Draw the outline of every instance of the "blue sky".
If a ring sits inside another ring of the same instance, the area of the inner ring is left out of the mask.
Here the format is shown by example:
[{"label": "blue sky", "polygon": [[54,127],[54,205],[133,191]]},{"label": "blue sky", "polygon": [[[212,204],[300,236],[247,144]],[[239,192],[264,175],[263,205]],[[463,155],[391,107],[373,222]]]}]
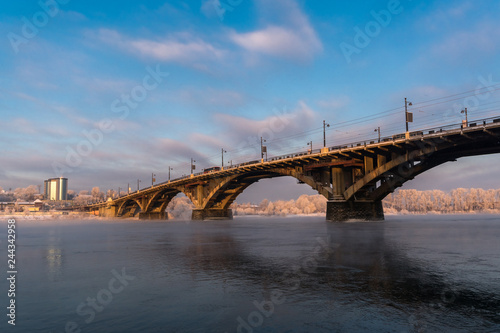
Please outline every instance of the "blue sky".
[{"label": "blue sky", "polygon": [[[258,158],[260,136],[266,138],[270,156],[307,149],[307,142],[313,140],[313,148],[321,148],[323,118],[332,125],[327,131],[327,145],[334,145],[377,137],[373,130],[380,125],[383,136],[404,132],[404,97],[412,101],[415,121],[410,128],[419,129],[462,121],[460,110],[468,106],[470,119],[500,115],[499,83],[500,3],[496,1],[376,1],[366,2],[265,0],[129,1],[115,2],[44,0],[5,3],[0,14],[0,76],[1,150],[0,187],[13,188],[42,183],[47,178],[63,175],[69,178],[69,188],[77,191],[97,186],[103,189],[125,187],[141,178],[141,185],[150,185],[151,173],[156,173],[158,181],[167,180],[169,166],[173,167],[172,178],[189,173],[190,157],[197,160],[197,171],[220,163],[221,148],[226,148],[225,161],[241,162]],[[499,155],[463,159],[428,172],[405,184],[405,188],[448,190],[457,187],[500,188],[500,180],[496,172]],[[292,179],[265,181],[250,188],[239,200],[256,200],[265,193],[272,199],[293,197],[310,191]],[[427,101],[461,93],[436,105]]]}]

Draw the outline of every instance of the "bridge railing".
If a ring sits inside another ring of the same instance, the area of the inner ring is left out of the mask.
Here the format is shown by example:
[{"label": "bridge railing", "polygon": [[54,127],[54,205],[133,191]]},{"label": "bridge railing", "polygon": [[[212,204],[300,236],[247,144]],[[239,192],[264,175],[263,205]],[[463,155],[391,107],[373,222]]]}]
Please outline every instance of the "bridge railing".
[{"label": "bridge railing", "polygon": [[[463,123],[455,123],[453,124],[422,129],[410,132],[410,138],[415,137],[420,137],[425,135],[429,135],[446,132],[453,130],[458,130],[463,129]],[[360,147],[378,143],[378,136],[377,138],[341,144],[342,145],[328,147],[328,151],[333,151],[343,149]],[[320,153],[322,149],[316,149],[312,150],[304,151],[294,153],[274,156],[268,159],[268,161],[275,161],[289,158],[302,156],[311,154]],[[500,123],[500,117],[493,117],[468,121],[468,128],[478,126],[482,126],[494,123]],[[405,138],[405,133],[400,133],[389,136],[381,137],[380,140],[381,143],[391,141],[393,141]],[[261,161],[256,161],[254,162],[258,163]]]},{"label": "bridge railing", "polygon": [[[449,125],[439,126],[418,130],[410,132],[410,137],[423,137],[423,136],[463,129],[463,123],[455,123]],[[377,143],[379,142],[378,138],[346,143],[335,146],[328,147],[328,151],[332,151],[363,146]],[[275,161],[320,153],[322,149],[309,149],[309,150],[274,156],[269,157],[266,161]],[[500,123],[500,118],[498,117],[492,117],[468,121],[468,128],[496,123]],[[193,176],[189,175],[182,176],[169,181],[162,182],[137,191],[131,192],[125,196],[131,195],[143,190],[181,180],[206,174],[203,172],[194,173]],[[254,160],[228,166],[224,167],[224,171],[241,167],[260,164],[262,160]],[[405,133],[400,133],[389,136],[381,137],[380,139],[380,143],[399,140],[405,138]],[[215,171],[214,173],[222,172],[220,171]]]}]

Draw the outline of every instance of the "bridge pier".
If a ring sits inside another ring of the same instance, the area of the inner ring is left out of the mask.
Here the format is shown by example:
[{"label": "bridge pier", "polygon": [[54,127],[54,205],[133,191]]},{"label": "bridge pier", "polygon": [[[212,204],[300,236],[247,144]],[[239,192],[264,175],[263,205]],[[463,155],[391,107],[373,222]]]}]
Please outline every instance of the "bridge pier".
[{"label": "bridge pier", "polygon": [[225,220],[229,219],[229,220],[233,218],[232,211],[232,209],[193,209],[192,214],[192,220]]},{"label": "bridge pier", "polygon": [[138,219],[151,220],[168,220],[168,217],[164,211],[160,212],[139,212],[138,217],[140,218]]},{"label": "bridge pier", "polygon": [[101,217],[113,218],[117,216],[117,206],[115,205],[110,204],[110,202],[108,202],[106,206],[99,207],[98,209],[99,213],[97,214],[94,213],[94,215],[97,215]]},{"label": "bridge pier", "polygon": [[356,220],[377,221],[384,220],[382,201],[356,201],[334,200],[329,200],[327,203],[327,208],[326,219],[332,221],[337,221],[339,222],[351,220]]}]

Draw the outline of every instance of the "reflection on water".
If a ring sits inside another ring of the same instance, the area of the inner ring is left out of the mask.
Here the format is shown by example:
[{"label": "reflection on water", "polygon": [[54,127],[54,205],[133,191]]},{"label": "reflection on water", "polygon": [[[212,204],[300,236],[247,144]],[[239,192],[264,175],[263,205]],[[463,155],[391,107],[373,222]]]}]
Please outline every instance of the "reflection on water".
[{"label": "reflection on water", "polygon": [[[500,331],[500,226],[496,220],[488,217],[449,217],[389,218],[386,222],[368,223],[329,223],[318,217],[257,219],[246,218],[217,222],[128,222],[96,223],[59,227],[60,233],[50,234],[45,244],[31,244],[28,236],[25,245],[46,248],[47,285],[51,292],[48,298],[54,305],[53,313],[38,315],[41,304],[30,298],[30,290],[25,290],[25,299],[31,320],[19,322],[27,328],[61,331],[67,321],[76,321],[85,332],[162,332],[166,331],[199,332],[265,332],[283,331],[294,332],[423,332],[452,331],[457,332]],[[122,267],[137,278],[90,324],[85,324],[75,310],[79,303],[108,285],[111,270]],[[36,273],[26,266],[24,280]],[[61,299],[65,299],[65,312],[58,305]]]},{"label": "reflection on water", "polygon": [[61,269],[63,257],[62,256],[62,249],[60,248],[61,242],[60,236],[56,234],[54,230],[51,230],[49,234],[45,257],[48,277],[49,281],[55,281],[61,277]]}]

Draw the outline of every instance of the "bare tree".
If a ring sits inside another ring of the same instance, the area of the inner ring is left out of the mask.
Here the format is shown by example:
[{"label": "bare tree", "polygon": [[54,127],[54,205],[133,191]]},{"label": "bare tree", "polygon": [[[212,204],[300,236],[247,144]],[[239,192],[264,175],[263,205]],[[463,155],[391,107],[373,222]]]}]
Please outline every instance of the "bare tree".
[{"label": "bare tree", "polygon": [[102,200],[104,197],[104,193],[100,191],[100,188],[98,187],[93,187],[91,191],[92,198],[95,199]]},{"label": "bare tree", "polygon": [[109,189],[106,194],[107,198],[114,198],[116,193],[113,189]]},{"label": "bare tree", "polygon": [[16,199],[20,199],[24,201],[32,201],[35,199],[35,195],[38,194],[38,187],[35,185],[31,185],[25,188],[16,188],[14,191],[14,195]]},{"label": "bare tree", "polygon": [[68,190],[67,193],[67,199],[69,200],[73,200],[76,194],[74,190]]}]

